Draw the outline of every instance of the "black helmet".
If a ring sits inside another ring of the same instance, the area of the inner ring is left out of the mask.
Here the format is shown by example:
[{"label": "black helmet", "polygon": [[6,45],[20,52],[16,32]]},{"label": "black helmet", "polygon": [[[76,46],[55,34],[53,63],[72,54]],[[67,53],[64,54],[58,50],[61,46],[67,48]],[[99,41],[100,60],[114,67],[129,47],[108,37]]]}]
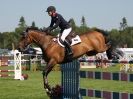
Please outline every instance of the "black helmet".
[{"label": "black helmet", "polygon": [[46,12],[55,11],[56,11],[56,8],[53,6],[49,6],[46,11]]}]

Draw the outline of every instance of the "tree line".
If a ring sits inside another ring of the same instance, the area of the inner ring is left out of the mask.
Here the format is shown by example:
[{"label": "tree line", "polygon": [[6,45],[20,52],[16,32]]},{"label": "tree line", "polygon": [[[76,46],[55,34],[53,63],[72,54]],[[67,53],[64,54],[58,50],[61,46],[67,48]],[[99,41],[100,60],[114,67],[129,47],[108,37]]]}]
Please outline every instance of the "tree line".
[{"label": "tree line", "polygon": [[[133,26],[128,26],[128,23],[126,17],[123,17],[120,23],[120,25],[119,29],[113,29],[109,31],[110,30],[104,30],[109,33],[108,34],[109,36],[108,37],[113,43],[116,47],[127,47],[132,48],[133,46]],[[17,27],[16,27],[14,31],[8,32],[0,32],[0,48],[3,49],[12,49],[17,45],[20,38],[22,32],[28,27],[35,27],[39,29],[39,27],[37,27],[34,21],[31,24],[31,26],[26,25],[25,17],[21,16]],[[82,16],[81,21],[81,22],[80,26],[77,26],[73,18],[71,20],[70,18],[70,23],[73,29],[73,31],[74,31],[78,34],[84,33],[90,30],[90,29],[94,29],[98,27],[96,27],[90,28],[87,24],[84,16]],[[56,35],[59,31],[59,29],[58,28],[53,31],[52,30],[52,34]],[[33,46],[35,46],[34,44]]]}]

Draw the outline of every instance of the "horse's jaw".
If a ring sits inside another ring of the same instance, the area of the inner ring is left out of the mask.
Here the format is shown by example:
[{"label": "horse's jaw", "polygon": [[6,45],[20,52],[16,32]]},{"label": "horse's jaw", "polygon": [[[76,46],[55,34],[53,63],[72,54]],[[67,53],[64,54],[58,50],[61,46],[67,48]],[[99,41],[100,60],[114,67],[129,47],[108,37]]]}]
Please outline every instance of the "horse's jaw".
[{"label": "horse's jaw", "polygon": [[30,45],[29,45],[25,47],[18,47],[18,51],[21,52],[23,52],[29,49]]}]

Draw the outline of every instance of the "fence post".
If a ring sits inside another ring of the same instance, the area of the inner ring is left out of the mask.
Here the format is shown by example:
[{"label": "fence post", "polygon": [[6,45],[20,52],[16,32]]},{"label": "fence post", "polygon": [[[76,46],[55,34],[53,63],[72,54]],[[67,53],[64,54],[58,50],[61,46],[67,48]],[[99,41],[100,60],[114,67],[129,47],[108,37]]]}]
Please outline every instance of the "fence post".
[{"label": "fence post", "polygon": [[22,77],[20,76],[22,76],[21,67],[21,52],[15,52],[14,50],[14,73],[15,71],[14,79],[19,79],[20,81]]},{"label": "fence post", "polygon": [[80,77],[79,79],[80,76],[79,75],[80,64],[78,60],[73,60],[72,62],[61,64],[62,79],[61,83],[62,85],[62,90],[63,92],[62,99],[82,99],[80,94],[79,81]]}]

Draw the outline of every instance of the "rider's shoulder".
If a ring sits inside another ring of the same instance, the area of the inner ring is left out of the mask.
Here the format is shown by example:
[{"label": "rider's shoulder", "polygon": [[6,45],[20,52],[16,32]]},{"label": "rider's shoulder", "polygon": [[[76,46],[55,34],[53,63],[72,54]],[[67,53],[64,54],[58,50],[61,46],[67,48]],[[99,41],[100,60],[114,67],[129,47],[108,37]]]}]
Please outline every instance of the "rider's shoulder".
[{"label": "rider's shoulder", "polygon": [[56,16],[51,18],[55,19],[61,19],[62,18],[61,14],[56,13]]},{"label": "rider's shoulder", "polygon": [[58,13],[57,12],[57,17],[62,17],[62,15]]}]

